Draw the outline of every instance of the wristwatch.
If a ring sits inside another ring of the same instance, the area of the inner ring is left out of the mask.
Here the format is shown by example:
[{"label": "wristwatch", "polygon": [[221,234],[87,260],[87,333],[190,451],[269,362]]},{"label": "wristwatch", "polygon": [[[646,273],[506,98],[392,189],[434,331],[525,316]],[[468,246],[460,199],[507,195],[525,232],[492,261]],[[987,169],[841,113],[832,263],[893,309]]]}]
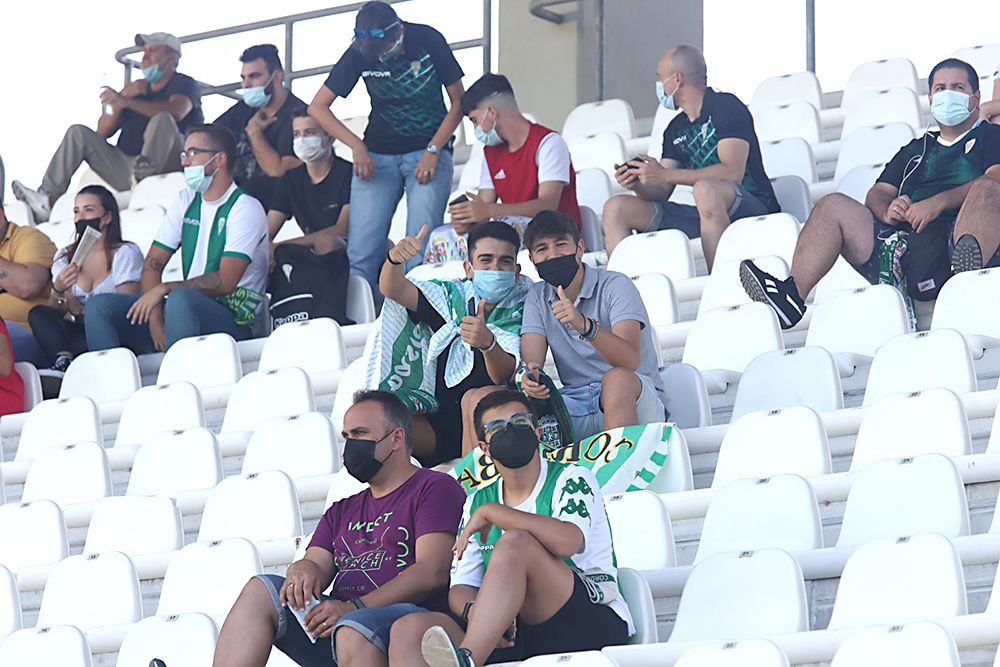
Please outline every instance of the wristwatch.
[{"label": "wristwatch", "polygon": [[438,147],[433,144],[429,144],[426,148],[425,150],[429,153],[433,155],[438,155],[440,150],[439,147]]}]

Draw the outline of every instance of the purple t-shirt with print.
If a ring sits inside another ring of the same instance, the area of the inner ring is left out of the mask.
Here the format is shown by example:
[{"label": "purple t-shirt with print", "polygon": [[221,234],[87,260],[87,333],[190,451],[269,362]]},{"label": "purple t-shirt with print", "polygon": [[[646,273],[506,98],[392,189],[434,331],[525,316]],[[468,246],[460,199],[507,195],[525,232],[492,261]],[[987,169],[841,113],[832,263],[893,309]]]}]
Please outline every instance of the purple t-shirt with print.
[{"label": "purple t-shirt with print", "polygon": [[[364,595],[380,587],[415,562],[415,543],[421,535],[438,532],[456,534],[461,517],[466,495],[457,481],[447,474],[421,468],[391,494],[375,499],[369,489],[333,504],[319,521],[309,547],[319,547],[331,552],[337,569],[331,594],[335,599],[350,599]],[[447,611],[447,586],[423,602],[422,606],[437,611]]]}]

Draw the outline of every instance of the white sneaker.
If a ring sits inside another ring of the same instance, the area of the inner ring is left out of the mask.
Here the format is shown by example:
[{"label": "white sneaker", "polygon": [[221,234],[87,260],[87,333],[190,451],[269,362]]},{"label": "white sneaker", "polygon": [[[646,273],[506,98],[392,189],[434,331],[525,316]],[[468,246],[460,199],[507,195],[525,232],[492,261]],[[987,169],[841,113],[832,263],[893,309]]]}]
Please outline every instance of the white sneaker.
[{"label": "white sneaker", "polygon": [[13,193],[16,199],[23,202],[28,205],[32,212],[36,223],[47,222],[50,216],[51,207],[48,193],[41,189],[36,191],[28,188],[18,181],[14,180],[11,185]]}]

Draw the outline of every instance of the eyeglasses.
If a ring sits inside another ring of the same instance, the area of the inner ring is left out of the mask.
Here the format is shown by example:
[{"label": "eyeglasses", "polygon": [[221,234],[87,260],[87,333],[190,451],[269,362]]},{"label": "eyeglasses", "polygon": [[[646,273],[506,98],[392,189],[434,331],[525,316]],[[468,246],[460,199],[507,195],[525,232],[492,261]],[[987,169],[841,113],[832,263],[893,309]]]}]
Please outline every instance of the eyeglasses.
[{"label": "eyeglasses", "polygon": [[395,21],[384,28],[373,28],[368,30],[357,28],[354,29],[354,35],[356,39],[361,39],[368,38],[380,40],[385,38],[387,32],[395,27],[400,25],[400,21]]},{"label": "eyeglasses", "polygon": [[193,160],[199,154],[213,154],[219,152],[213,149],[208,149],[194,147],[181,151],[180,160]]},{"label": "eyeglasses", "polygon": [[498,432],[506,428],[508,424],[514,426],[527,426],[533,428],[537,426],[535,418],[531,413],[516,413],[508,419],[502,419],[492,420],[484,425],[484,435],[487,442]]}]

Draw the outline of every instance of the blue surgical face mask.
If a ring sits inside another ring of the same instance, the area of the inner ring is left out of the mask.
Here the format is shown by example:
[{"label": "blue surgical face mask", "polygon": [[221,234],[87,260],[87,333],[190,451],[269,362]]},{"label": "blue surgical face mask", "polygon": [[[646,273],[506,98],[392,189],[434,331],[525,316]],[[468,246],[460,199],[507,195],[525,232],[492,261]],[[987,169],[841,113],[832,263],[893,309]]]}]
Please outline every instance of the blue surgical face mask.
[{"label": "blue surgical face mask", "polygon": [[267,105],[273,96],[267,93],[266,89],[273,78],[273,74],[264,85],[246,88],[242,89],[241,93],[244,103],[251,108],[258,109]]},{"label": "blue surgical face mask", "polygon": [[478,125],[474,125],[474,133],[477,140],[487,146],[496,146],[504,143],[503,139],[498,135],[496,128],[496,122],[495,120],[492,129],[487,132]]},{"label": "blue surgical face mask", "polygon": [[165,73],[158,63],[154,63],[148,67],[142,68],[142,72],[144,77],[150,85],[155,84],[161,80],[165,74]]},{"label": "blue surgical face mask", "polygon": [[655,86],[657,98],[662,106],[666,109],[672,111],[676,111],[676,104],[673,97],[677,89],[675,88],[674,92],[669,95],[665,93],[664,85],[662,81],[657,81]]},{"label": "blue surgical face mask", "polygon": [[940,125],[952,127],[962,124],[971,114],[969,107],[970,95],[952,90],[944,90],[934,93],[931,102],[931,112]]},{"label": "blue surgical face mask", "polygon": [[503,300],[514,287],[516,278],[515,273],[511,271],[483,270],[476,269],[473,274],[473,287],[476,294],[489,303],[496,304]]},{"label": "blue surgical face mask", "polygon": [[214,177],[215,172],[211,175],[205,175],[205,166],[217,157],[218,153],[211,157],[206,164],[189,166],[184,168],[184,174],[185,180],[189,188],[198,193],[204,193],[210,187]]}]

